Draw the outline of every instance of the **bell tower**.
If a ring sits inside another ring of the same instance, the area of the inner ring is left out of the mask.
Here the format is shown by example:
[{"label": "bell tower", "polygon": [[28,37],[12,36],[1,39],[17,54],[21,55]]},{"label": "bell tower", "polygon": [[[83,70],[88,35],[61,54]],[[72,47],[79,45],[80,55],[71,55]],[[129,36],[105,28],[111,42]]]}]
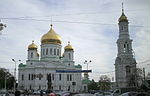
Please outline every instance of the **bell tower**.
[{"label": "bell tower", "polygon": [[136,61],[134,57],[133,56],[132,41],[130,38],[128,26],[129,23],[127,18],[124,13],[123,3],[122,6],[122,13],[118,21],[119,21],[119,37],[117,41],[117,45],[118,51],[117,57],[115,63],[115,68],[116,82],[116,86],[120,88],[132,87],[136,85],[135,79],[136,79],[135,75],[136,69]]}]

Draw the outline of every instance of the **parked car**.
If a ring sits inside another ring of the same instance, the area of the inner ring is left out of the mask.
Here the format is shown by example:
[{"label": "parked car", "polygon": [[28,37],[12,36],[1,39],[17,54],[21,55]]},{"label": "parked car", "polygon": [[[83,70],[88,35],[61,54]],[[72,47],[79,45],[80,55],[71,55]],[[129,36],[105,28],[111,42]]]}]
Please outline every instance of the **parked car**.
[{"label": "parked car", "polygon": [[76,94],[72,96],[93,96],[93,94],[87,93],[83,93],[81,94]]},{"label": "parked car", "polygon": [[7,91],[5,92],[1,91],[0,94],[0,96],[9,96],[10,95]]},{"label": "parked car", "polygon": [[68,91],[59,91],[54,93],[58,96],[70,96],[71,93]]},{"label": "parked car", "polygon": [[124,93],[129,92],[135,92],[136,90],[136,88],[134,87],[132,88],[121,88],[114,90],[115,91],[111,94],[114,96],[118,96]]},{"label": "parked car", "polygon": [[142,92],[137,93],[135,96],[150,96],[150,94],[143,92],[145,93]]},{"label": "parked car", "polygon": [[39,96],[40,92],[41,91],[34,91],[33,94],[36,95],[38,94]]},{"label": "parked car", "polygon": [[102,96],[104,95],[100,92],[98,92],[93,95],[94,96]]},{"label": "parked car", "polygon": [[128,92],[124,93],[118,96],[134,96],[139,92]]},{"label": "parked car", "polygon": [[[33,94],[35,95],[39,94],[37,95],[41,94],[41,90],[37,91],[34,91]],[[43,91],[42,90],[43,94],[47,94],[45,93],[47,92]]]},{"label": "parked car", "polygon": [[110,92],[104,92],[103,95],[106,96],[111,96],[113,94]]}]

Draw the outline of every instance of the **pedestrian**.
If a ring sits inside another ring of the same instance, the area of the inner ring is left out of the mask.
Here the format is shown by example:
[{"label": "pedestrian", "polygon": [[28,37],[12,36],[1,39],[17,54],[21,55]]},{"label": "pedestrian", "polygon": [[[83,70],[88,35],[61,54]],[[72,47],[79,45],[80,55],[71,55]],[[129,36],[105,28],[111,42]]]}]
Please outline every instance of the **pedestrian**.
[{"label": "pedestrian", "polygon": [[15,91],[15,96],[20,96],[20,91],[18,90]]},{"label": "pedestrian", "polygon": [[56,94],[55,93],[52,93],[48,94],[48,96],[56,96]]},{"label": "pedestrian", "polygon": [[41,90],[40,92],[40,96],[43,96],[43,91]]}]

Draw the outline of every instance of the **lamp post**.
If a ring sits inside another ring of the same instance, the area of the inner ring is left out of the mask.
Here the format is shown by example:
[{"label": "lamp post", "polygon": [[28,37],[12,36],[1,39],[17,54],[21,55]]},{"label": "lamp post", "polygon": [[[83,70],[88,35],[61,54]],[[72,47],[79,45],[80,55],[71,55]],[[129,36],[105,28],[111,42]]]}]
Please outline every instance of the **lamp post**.
[{"label": "lamp post", "polygon": [[[88,64],[92,62],[91,60],[87,61],[86,59],[84,63],[85,64],[87,64],[87,71],[88,69]],[[88,90],[88,71],[87,73],[86,79],[87,87],[87,92]]]},{"label": "lamp post", "polygon": [[88,69],[88,64],[92,62],[91,60],[87,61],[86,59],[84,63],[85,64],[87,64],[87,71]]},{"label": "lamp post", "polygon": [[17,61],[14,59],[11,60],[15,63],[14,74],[14,93],[16,90],[16,80],[17,82],[16,77],[16,63],[19,61],[20,63],[21,60],[17,60]]},{"label": "lamp post", "polygon": [[7,89],[7,84],[6,86],[7,82],[7,74],[8,70],[6,69],[4,70],[5,74],[5,78],[4,76],[5,82],[4,80],[5,92]]},{"label": "lamp post", "polygon": [[[0,21],[0,33],[4,28],[5,26],[6,28],[6,24],[1,23],[1,19]],[[0,35],[2,34],[1,32]]]}]

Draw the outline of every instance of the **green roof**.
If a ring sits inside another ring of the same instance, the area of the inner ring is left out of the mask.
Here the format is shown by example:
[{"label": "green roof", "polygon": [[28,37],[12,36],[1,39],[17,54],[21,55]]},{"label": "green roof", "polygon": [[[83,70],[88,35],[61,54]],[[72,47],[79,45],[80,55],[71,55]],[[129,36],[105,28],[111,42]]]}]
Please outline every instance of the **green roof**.
[{"label": "green roof", "polygon": [[19,67],[26,67],[26,65],[22,63],[21,64],[20,62]]},{"label": "green roof", "polygon": [[76,67],[74,68],[81,68],[83,67],[79,64],[74,66]]},{"label": "green roof", "polygon": [[91,80],[87,79],[83,79],[82,82],[82,84],[90,84],[91,82]]}]

